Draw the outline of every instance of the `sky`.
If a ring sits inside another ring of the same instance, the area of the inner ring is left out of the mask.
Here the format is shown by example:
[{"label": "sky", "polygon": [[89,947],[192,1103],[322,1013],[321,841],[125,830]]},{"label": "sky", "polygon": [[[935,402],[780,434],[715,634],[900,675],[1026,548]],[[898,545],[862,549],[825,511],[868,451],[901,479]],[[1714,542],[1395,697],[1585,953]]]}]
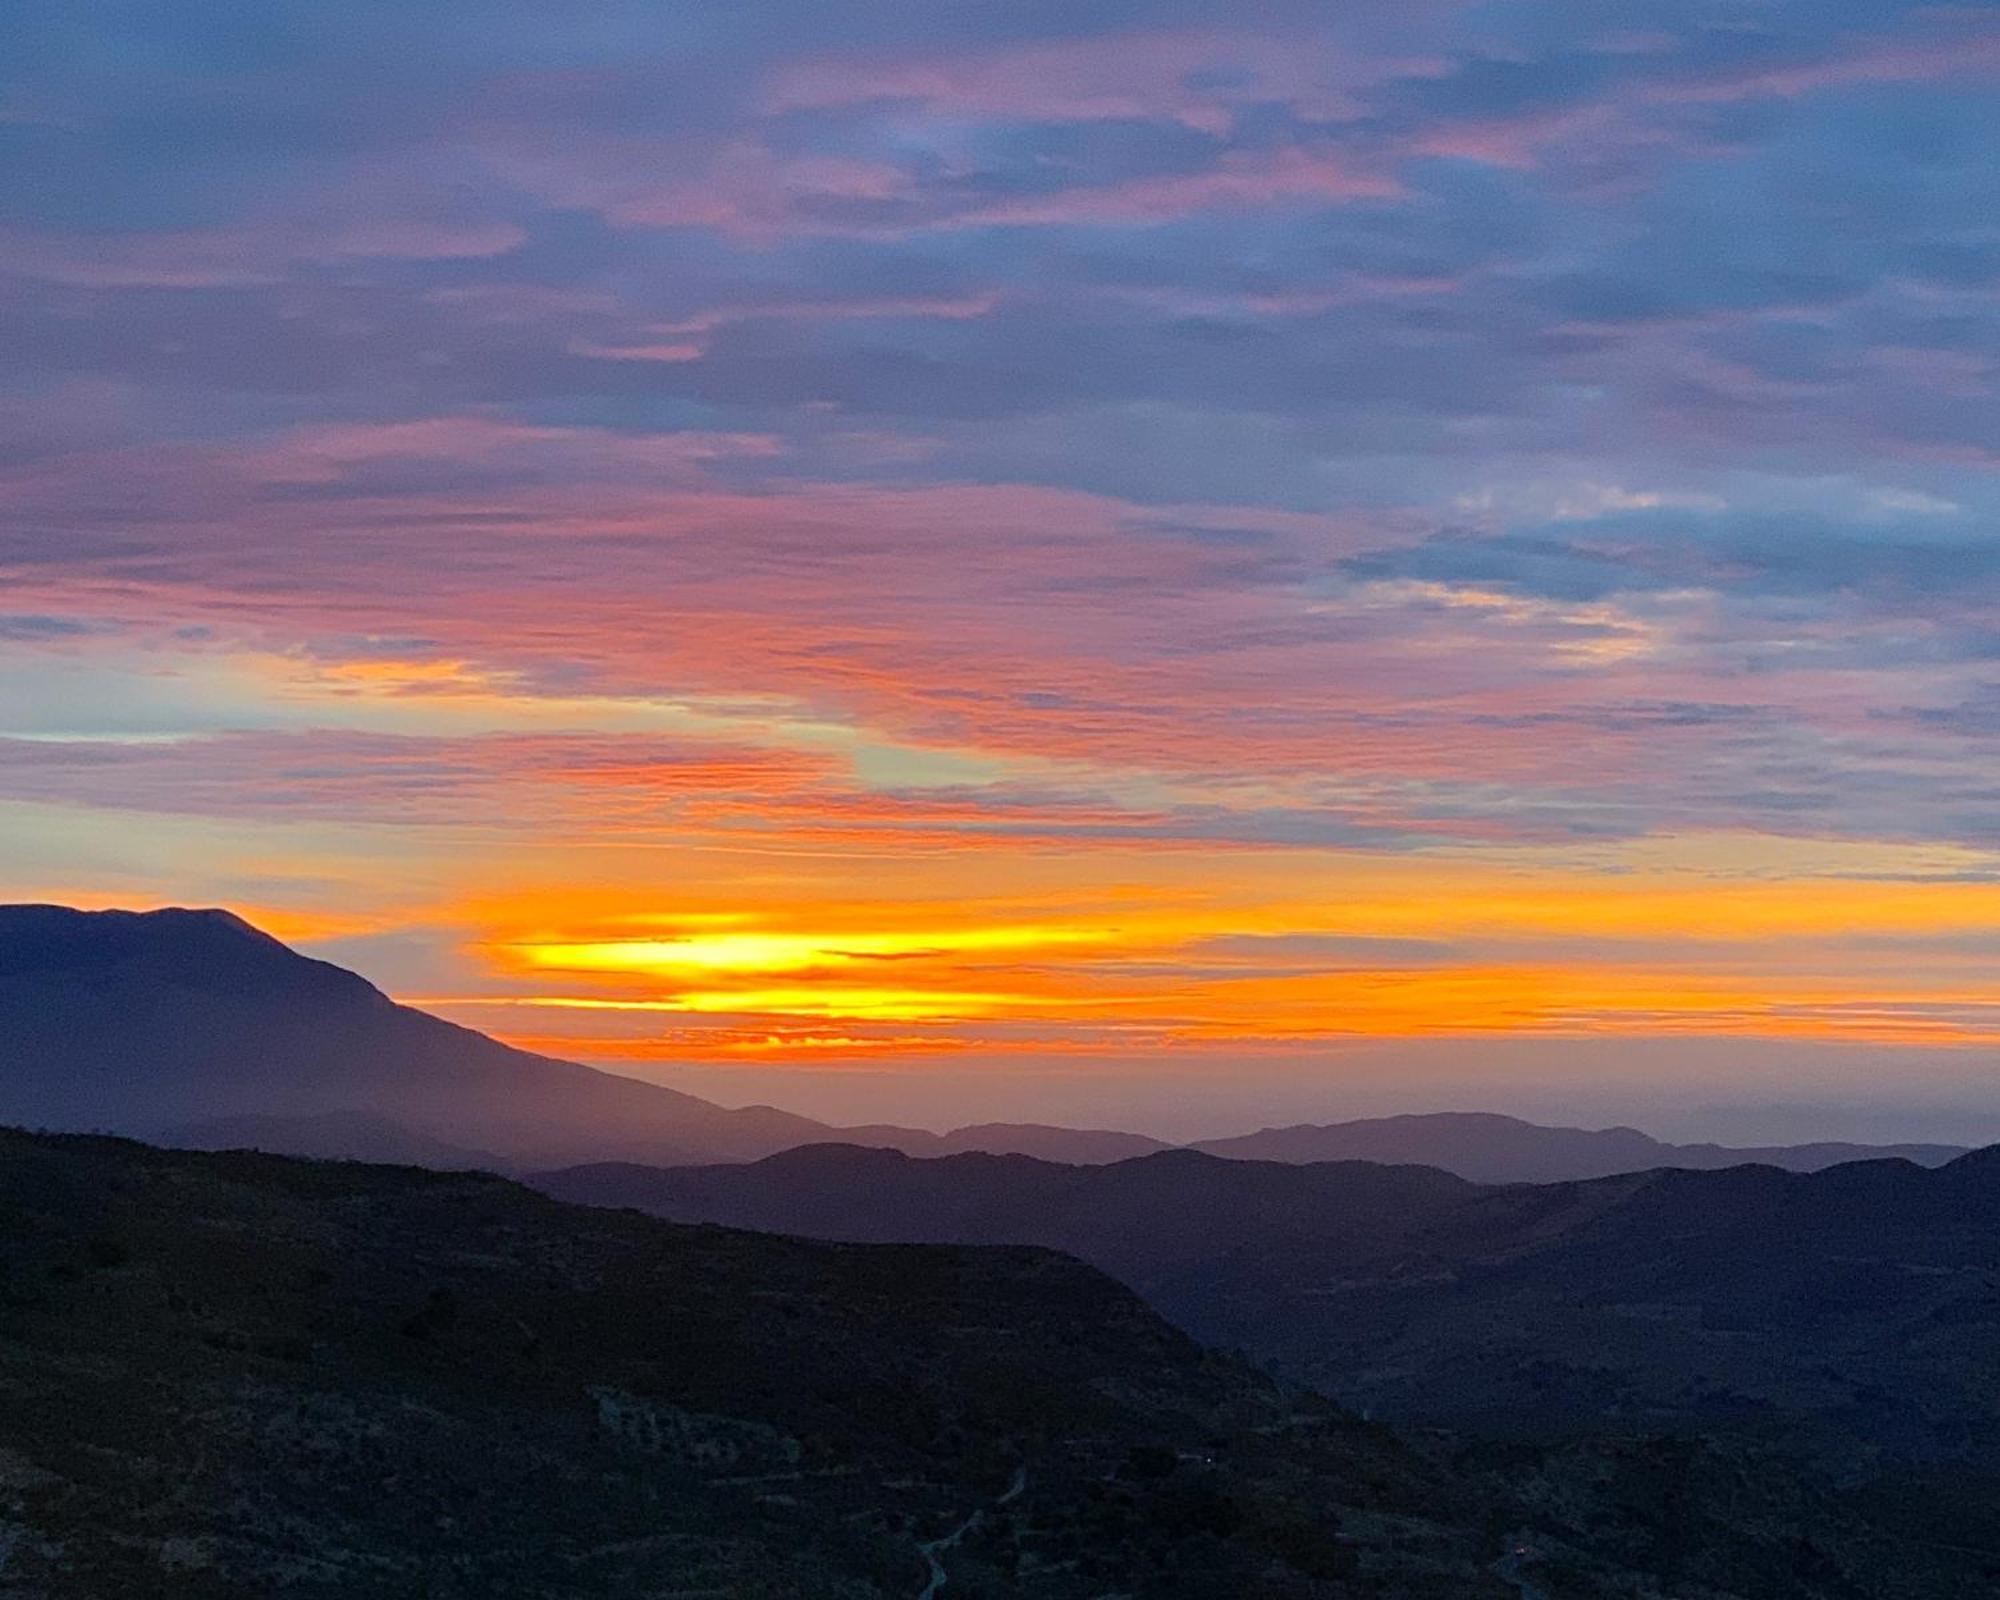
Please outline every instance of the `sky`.
[{"label": "sky", "polygon": [[0,3],[0,894],[89,905],[221,904],[460,1023],[725,1099],[935,1123],[1004,1114],[1208,1133],[1269,1120],[1453,1104],[1766,1135],[1990,1116],[2000,992],[2000,10],[1871,0],[1646,0],[1646,4],[1088,0],[619,3]]}]

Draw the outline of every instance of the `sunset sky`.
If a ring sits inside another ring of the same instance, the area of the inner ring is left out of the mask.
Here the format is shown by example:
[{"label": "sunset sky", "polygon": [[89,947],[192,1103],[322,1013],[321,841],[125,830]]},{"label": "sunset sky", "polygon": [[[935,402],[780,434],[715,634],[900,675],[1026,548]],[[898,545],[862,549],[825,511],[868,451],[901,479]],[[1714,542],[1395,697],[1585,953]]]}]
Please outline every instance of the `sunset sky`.
[{"label": "sunset sky", "polygon": [[2000,1029],[2000,24],[1993,8],[1864,0],[1655,0],[1634,29],[1604,4],[797,1],[75,4],[9,7],[0,52],[0,893],[88,905],[223,904],[457,1022],[729,1100],[933,1123],[997,1114],[1190,1131],[1443,1103],[1683,1126],[1754,1107],[1927,1107],[1924,1132],[1988,1092]]}]

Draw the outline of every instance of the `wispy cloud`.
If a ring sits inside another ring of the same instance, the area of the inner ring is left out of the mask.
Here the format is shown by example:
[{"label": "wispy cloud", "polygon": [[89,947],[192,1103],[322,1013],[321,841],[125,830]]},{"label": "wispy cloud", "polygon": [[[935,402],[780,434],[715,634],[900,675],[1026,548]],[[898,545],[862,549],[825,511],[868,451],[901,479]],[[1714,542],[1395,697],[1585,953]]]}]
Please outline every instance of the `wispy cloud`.
[{"label": "wispy cloud", "polygon": [[[1993,780],[2000,370],[2000,30],[1979,9],[1774,0],[1746,27],[1670,4],[1633,30],[1583,5],[935,8],[917,39],[899,7],[605,8],[588,29],[497,0],[411,15],[349,5],[305,31],[183,10],[105,28],[62,6],[23,18],[0,97],[0,873],[22,893],[119,888],[281,907],[349,926],[443,999],[626,1003],[500,1007],[505,1027],[623,1055],[1280,1051],[1399,1033],[1806,1036],[1946,1046],[1991,1036],[1991,997],[1971,968],[1882,978],[1882,940],[1986,938],[2000,808]],[[569,941],[662,910],[746,917],[767,938],[931,939],[889,979],[771,968],[693,992],[527,991],[494,940]],[[955,926],[1121,929],[1123,944],[968,952]],[[1731,890],[1749,933],[1717,945],[1703,891],[1779,881],[1783,916]],[[1644,946],[1603,907],[1667,871]]]}]

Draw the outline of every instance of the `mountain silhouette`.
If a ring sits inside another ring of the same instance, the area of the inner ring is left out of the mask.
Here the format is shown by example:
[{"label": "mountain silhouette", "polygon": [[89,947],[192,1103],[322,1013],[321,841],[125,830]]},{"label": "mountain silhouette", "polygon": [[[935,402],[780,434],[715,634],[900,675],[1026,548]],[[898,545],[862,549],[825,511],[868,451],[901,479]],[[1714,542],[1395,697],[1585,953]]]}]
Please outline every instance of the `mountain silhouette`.
[{"label": "mountain silhouette", "polygon": [[[1082,1600],[1111,1591],[1168,1600],[1331,1593],[1318,1585],[1366,1567],[1398,1593],[1441,1572],[1472,1593],[1485,1566],[1489,1486],[1456,1477],[1403,1444],[1178,1333],[1107,1277],[1049,1251],[920,1247],[844,1248],[563,1206],[495,1176],[154,1149],[125,1141],[0,1131],[0,1571],[0,1588],[55,1600],[158,1595],[575,1600],[619,1594],[910,1598],[942,1571],[955,1591]],[[1012,1580],[1023,1567],[1048,1571],[1024,1592]]]},{"label": "mountain silhouette", "polygon": [[1711,1172],[1672,1170],[1576,1184],[1485,1189],[1389,1241],[1370,1259],[1309,1255],[1280,1242],[1236,1254],[1153,1298],[1202,1337],[1248,1345],[1301,1378],[1372,1412],[1517,1435],[1703,1428],[1790,1439],[1856,1470],[1881,1456],[1985,1470],[2000,1462],[2000,1151],[1985,1149],[1932,1170],[1894,1159],[1847,1164],[1804,1175],[1756,1165]]},{"label": "mountain silhouette", "polygon": [[[824,1244],[563,1205],[492,1175],[157,1149],[121,1140],[0,1131],[0,1564],[9,1590],[63,1600],[131,1595],[570,1600],[625,1594],[898,1597],[1033,1595],[1048,1600],[1302,1600],[1314,1596],[1700,1595],[1812,1600],[1991,1594],[1999,1526],[1992,1476],[1967,1461],[1815,1476],[1751,1438],[1604,1434],[1538,1443],[1395,1433],[1185,1337],[1100,1273],[1048,1250]],[[1244,1215],[1301,1181],[1389,1201],[1428,1179],[1251,1167],[1219,1177]],[[798,1151],[766,1166],[791,1181],[847,1170],[1020,1171],[1023,1157],[926,1162],[852,1149]],[[1138,1205],[1230,1164],[1177,1152],[1112,1179]],[[1816,1204],[1776,1173],[1697,1183],[1717,1220],[1742,1203]],[[1832,1214],[1852,1217],[1906,1186],[1895,1174],[1850,1174],[1831,1185]],[[1482,1191],[1448,1178],[1416,1192],[1504,1205],[1503,1232],[1532,1212],[1531,1191]],[[1962,1170],[1917,1222],[1992,1184],[1989,1161]],[[1681,1213],[1674,1182],[1652,1192],[1663,1216]]]},{"label": "mountain silhouette", "polygon": [[769,1108],[725,1109],[691,1095],[517,1049],[392,1001],[354,973],[300,955],[223,910],[83,911],[51,906],[0,907],[0,1122],[150,1136],[220,1118],[257,1118],[267,1134],[305,1118],[305,1138],[315,1137],[314,1119],[362,1114],[396,1125],[398,1137],[540,1162],[627,1153],[668,1161],[744,1158],[827,1135],[825,1124]]},{"label": "mountain silhouette", "polygon": [[1930,1461],[1967,1449],[2000,1463],[2000,1149],[1974,1152],[1938,1168],[1880,1159],[1800,1174],[1758,1164],[1708,1171],[1662,1169],[1570,1183],[1480,1186],[1431,1168],[1372,1164],[1239,1162],[1184,1149],[1094,1168],[973,1155],[922,1161],[883,1151],[824,1145],[735,1166],[666,1170],[601,1165],[537,1175],[531,1182],[562,1199],[642,1209],[662,1217],[838,1239],[1047,1245],[1117,1275],[1197,1338],[1250,1353],[1360,1409],[1415,1421],[1542,1438],[1625,1430],[1739,1427],[1820,1450],[1889,1453]]},{"label": "mountain silhouette", "polygon": [[1931,1167],[1963,1154],[1965,1147],[1936,1144],[1867,1145],[1829,1142],[1785,1146],[1731,1147],[1711,1143],[1671,1144],[1624,1126],[1598,1130],[1544,1126],[1493,1113],[1448,1112],[1400,1115],[1319,1125],[1304,1124],[1197,1142],[1191,1148],[1228,1158],[1296,1162],[1359,1160],[1431,1165],[1480,1183],[1542,1183],[1593,1178],[1663,1167],[1709,1170],[1758,1162],[1804,1173],[1859,1160],[1895,1156]]},{"label": "mountain silhouette", "polygon": [[362,1111],[332,1111],[293,1117],[242,1115],[207,1119],[167,1129],[160,1141],[171,1147],[200,1150],[248,1150],[333,1160],[357,1160],[425,1167],[441,1171],[506,1171],[513,1163],[493,1152],[476,1150],[425,1135],[382,1116]]},{"label": "mountain silhouette", "polygon": [[841,1142],[895,1150],[917,1157],[938,1157],[958,1154],[1023,1155],[1053,1162],[1100,1165],[1174,1148],[1169,1143],[1140,1134],[1098,1129],[1075,1129],[1050,1125],[991,1122],[964,1126],[939,1134],[888,1125],[872,1125],[841,1128],[839,1135]]},{"label": "mountain silhouette", "polygon": [[1035,1244],[1067,1251],[1144,1291],[1162,1279],[1254,1248],[1303,1249],[1339,1241],[1369,1254],[1431,1214],[1480,1192],[1464,1180],[1432,1168],[1364,1163],[1281,1164],[1229,1160],[1176,1149],[1107,1165],[1064,1165],[1026,1157],[971,1154],[924,1160],[888,1150],[831,1144],[793,1149],[753,1163],[663,1169],[624,1164],[589,1165],[530,1176],[533,1185],[565,1201],[637,1208],[681,1222],[704,1222],[812,1237],[855,1241]]}]

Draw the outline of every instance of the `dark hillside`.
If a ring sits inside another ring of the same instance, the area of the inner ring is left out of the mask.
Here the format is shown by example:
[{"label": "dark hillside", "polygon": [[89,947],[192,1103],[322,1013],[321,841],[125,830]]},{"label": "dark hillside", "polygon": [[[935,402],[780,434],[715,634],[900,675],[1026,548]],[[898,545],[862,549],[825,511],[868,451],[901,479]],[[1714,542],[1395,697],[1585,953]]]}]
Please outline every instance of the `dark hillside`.
[{"label": "dark hillside", "polygon": [[828,1246],[566,1207],[496,1178],[235,1154],[169,1153],[118,1141],[0,1133],[0,1520],[7,1586],[59,1600],[117,1595],[570,1596],[661,1594],[917,1596],[929,1567],[918,1548],[989,1510],[946,1555],[955,1594],[1505,1594],[1484,1578],[1473,1495],[1389,1440],[1199,1348],[1102,1275],[1044,1250]]}]

